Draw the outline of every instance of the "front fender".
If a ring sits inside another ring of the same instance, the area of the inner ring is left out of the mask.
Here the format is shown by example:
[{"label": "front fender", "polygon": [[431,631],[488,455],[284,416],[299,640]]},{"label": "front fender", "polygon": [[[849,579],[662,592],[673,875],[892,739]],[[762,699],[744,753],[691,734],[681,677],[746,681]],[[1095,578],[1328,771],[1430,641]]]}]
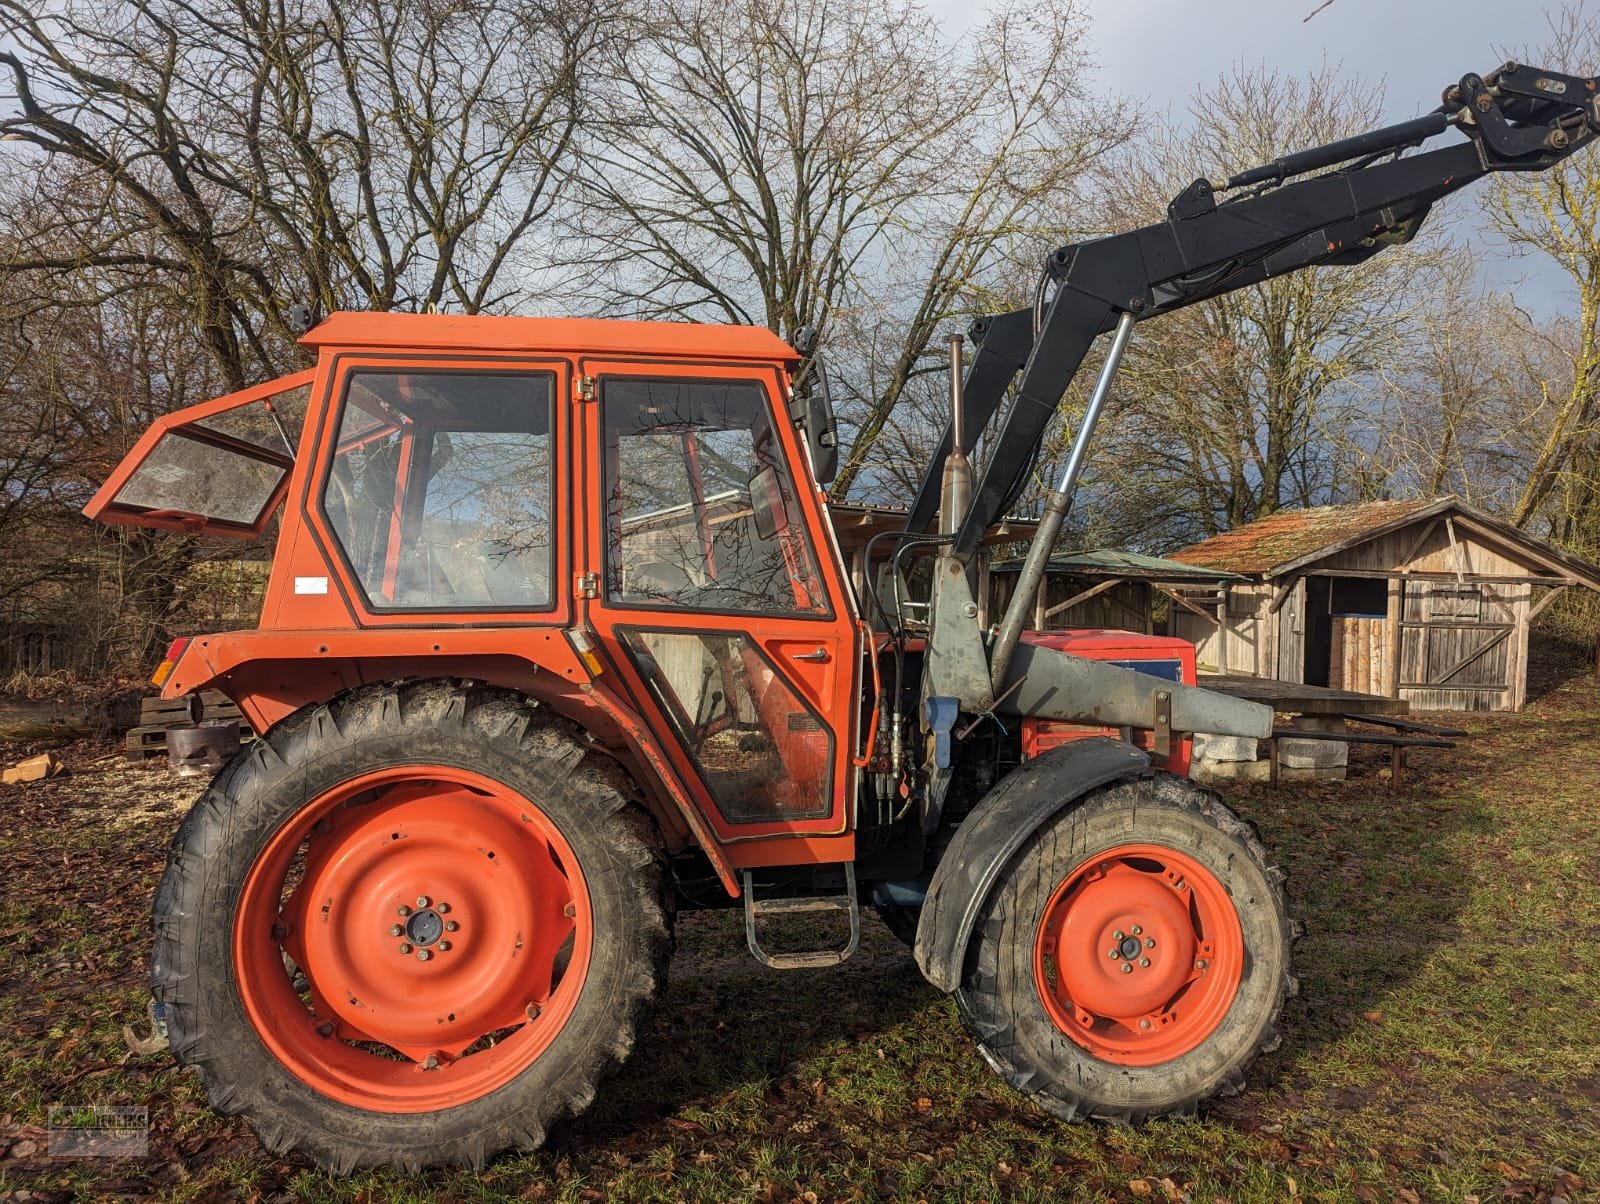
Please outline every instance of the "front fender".
[{"label": "front fender", "polygon": [[1114,780],[1141,774],[1150,766],[1148,754],[1128,744],[1108,737],[1085,737],[1061,745],[1011,773],[977,804],[960,826],[934,872],[921,912],[914,949],[916,961],[931,984],[948,993],[960,986],[965,954],[978,912],[1008,862],[1040,825],[1089,791]]}]

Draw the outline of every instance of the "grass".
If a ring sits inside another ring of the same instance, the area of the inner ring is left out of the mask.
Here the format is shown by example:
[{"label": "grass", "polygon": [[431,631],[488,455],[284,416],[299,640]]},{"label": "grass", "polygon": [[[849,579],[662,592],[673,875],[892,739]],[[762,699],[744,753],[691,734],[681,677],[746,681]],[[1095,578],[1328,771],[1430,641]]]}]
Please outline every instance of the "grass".
[{"label": "grass", "polygon": [[[1241,787],[1230,794],[1289,871],[1292,910],[1309,928],[1296,954],[1302,993],[1287,1006],[1283,1047],[1257,1064],[1244,1094],[1218,1103],[1205,1118],[1126,1129],[1061,1124],[1037,1112],[989,1072],[962,1031],[953,1004],[927,986],[898,942],[869,918],[859,956],[838,970],[774,975],[746,957],[737,913],[684,915],[667,997],[641,1033],[634,1057],[585,1116],[558,1128],[545,1150],[501,1159],[483,1172],[369,1173],[342,1180],[265,1155],[243,1124],[212,1115],[193,1080],[162,1055],[131,1055],[121,1030],[143,1019],[147,910],[172,830],[194,790],[83,744],[66,750],[73,777],[0,791],[0,1063],[0,1198],[160,1197],[181,1200],[301,1198],[323,1201],[527,1200],[1100,1200],[1197,1201],[1576,1200],[1600,1195],[1600,1057],[1592,1023],[1600,972],[1600,766],[1588,752],[1600,717],[1600,681],[1573,675],[1520,716],[1466,718],[1473,736],[1456,751],[1419,753],[1401,791],[1391,795],[1374,758],[1346,782]],[[142,1104],[150,1110],[150,1158],[76,1162],[45,1157],[45,1110],[54,1103]]]}]

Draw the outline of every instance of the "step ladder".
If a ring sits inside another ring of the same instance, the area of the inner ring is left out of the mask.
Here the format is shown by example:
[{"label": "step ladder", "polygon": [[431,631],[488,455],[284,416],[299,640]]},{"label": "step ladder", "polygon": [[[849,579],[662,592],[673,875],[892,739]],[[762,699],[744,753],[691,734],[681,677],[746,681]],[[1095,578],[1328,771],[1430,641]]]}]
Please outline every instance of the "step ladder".
[{"label": "step ladder", "polygon": [[[837,895],[784,898],[761,901],[756,898],[751,872],[743,871],[743,895],[747,944],[752,955],[763,965],[781,970],[823,968],[839,964],[851,956],[858,947],[860,928],[854,864],[844,863],[846,894]],[[847,944],[839,947],[784,953],[769,953],[761,946],[757,933],[757,918],[840,911],[848,916],[849,934]]]}]

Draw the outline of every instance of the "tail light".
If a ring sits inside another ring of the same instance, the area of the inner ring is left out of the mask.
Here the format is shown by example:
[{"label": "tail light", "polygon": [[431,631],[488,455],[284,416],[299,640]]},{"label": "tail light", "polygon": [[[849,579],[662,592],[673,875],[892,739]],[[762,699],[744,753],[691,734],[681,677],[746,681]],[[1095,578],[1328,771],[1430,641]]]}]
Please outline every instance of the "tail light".
[{"label": "tail light", "polygon": [[594,643],[586,632],[580,629],[569,629],[565,634],[574,651],[587,669],[591,676],[596,677],[604,673],[605,665]]},{"label": "tail light", "polygon": [[161,689],[170,677],[178,662],[192,640],[186,637],[173,640],[160,664],[151,677],[151,683]]}]

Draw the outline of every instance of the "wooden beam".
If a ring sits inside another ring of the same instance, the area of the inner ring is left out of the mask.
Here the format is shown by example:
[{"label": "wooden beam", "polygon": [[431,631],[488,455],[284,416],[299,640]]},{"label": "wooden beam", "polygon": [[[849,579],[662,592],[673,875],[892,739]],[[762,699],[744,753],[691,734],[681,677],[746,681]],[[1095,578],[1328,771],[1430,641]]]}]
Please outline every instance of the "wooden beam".
[{"label": "wooden beam", "polygon": [[1400,559],[1400,563],[1395,566],[1396,572],[1407,572],[1409,564],[1438,527],[1440,521],[1436,515],[1422,530],[1420,534],[1412,543]]},{"label": "wooden beam", "polygon": [[1062,602],[1050,607],[1043,612],[1044,618],[1047,619],[1076,605],[1095,597],[1121,583],[1120,579],[1113,579],[1106,580],[1079,593]]},{"label": "wooden beam", "polygon": [[1384,671],[1385,679],[1383,692],[1393,699],[1399,697],[1400,661],[1402,638],[1404,580],[1391,578],[1387,589],[1385,662]]},{"label": "wooden beam", "polygon": [[1455,574],[1458,585],[1465,585],[1465,567],[1461,550],[1457,538],[1453,517],[1447,516],[1445,520],[1446,531],[1449,539],[1456,568]]},{"label": "wooden beam", "polygon": [[1275,593],[1269,607],[1268,613],[1273,614],[1278,611],[1292,594],[1298,581],[1298,577],[1289,579],[1279,592]]},{"label": "wooden beam", "polygon": [[1565,592],[1568,587],[1565,583],[1553,587],[1530,609],[1524,621],[1529,624],[1556,598]]},{"label": "wooden beam", "polygon": [[1514,558],[1520,558],[1532,561],[1551,570],[1552,574],[1572,583],[1586,585],[1590,588],[1600,589],[1600,583],[1593,579],[1573,579],[1573,566],[1563,564],[1558,560],[1544,554],[1530,544],[1511,540],[1507,534],[1498,532],[1472,520],[1469,516],[1461,515],[1460,522],[1462,527],[1511,552]]},{"label": "wooden beam", "polygon": [[1214,626],[1221,628],[1223,624],[1219,617],[1208,613],[1174,591],[1163,586],[1152,583],[1152,588],[1163,594],[1175,602],[1203,618]]},{"label": "wooden beam", "polygon": [[[1585,585],[1583,581],[1575,578],[1550,575],[1522,575],[1465,573],[1464,583],[1516,585],[1520,584],[1539,585]],[[1304,576],[1361,578],[1387,580],[1397,575],[1390,570],[1340,569],[1313,569],[1305,571]],[[1455,582],[1459,579],[1454,572],[1417,571],[1399,575],[1410,581],[1430,581]]]}]

